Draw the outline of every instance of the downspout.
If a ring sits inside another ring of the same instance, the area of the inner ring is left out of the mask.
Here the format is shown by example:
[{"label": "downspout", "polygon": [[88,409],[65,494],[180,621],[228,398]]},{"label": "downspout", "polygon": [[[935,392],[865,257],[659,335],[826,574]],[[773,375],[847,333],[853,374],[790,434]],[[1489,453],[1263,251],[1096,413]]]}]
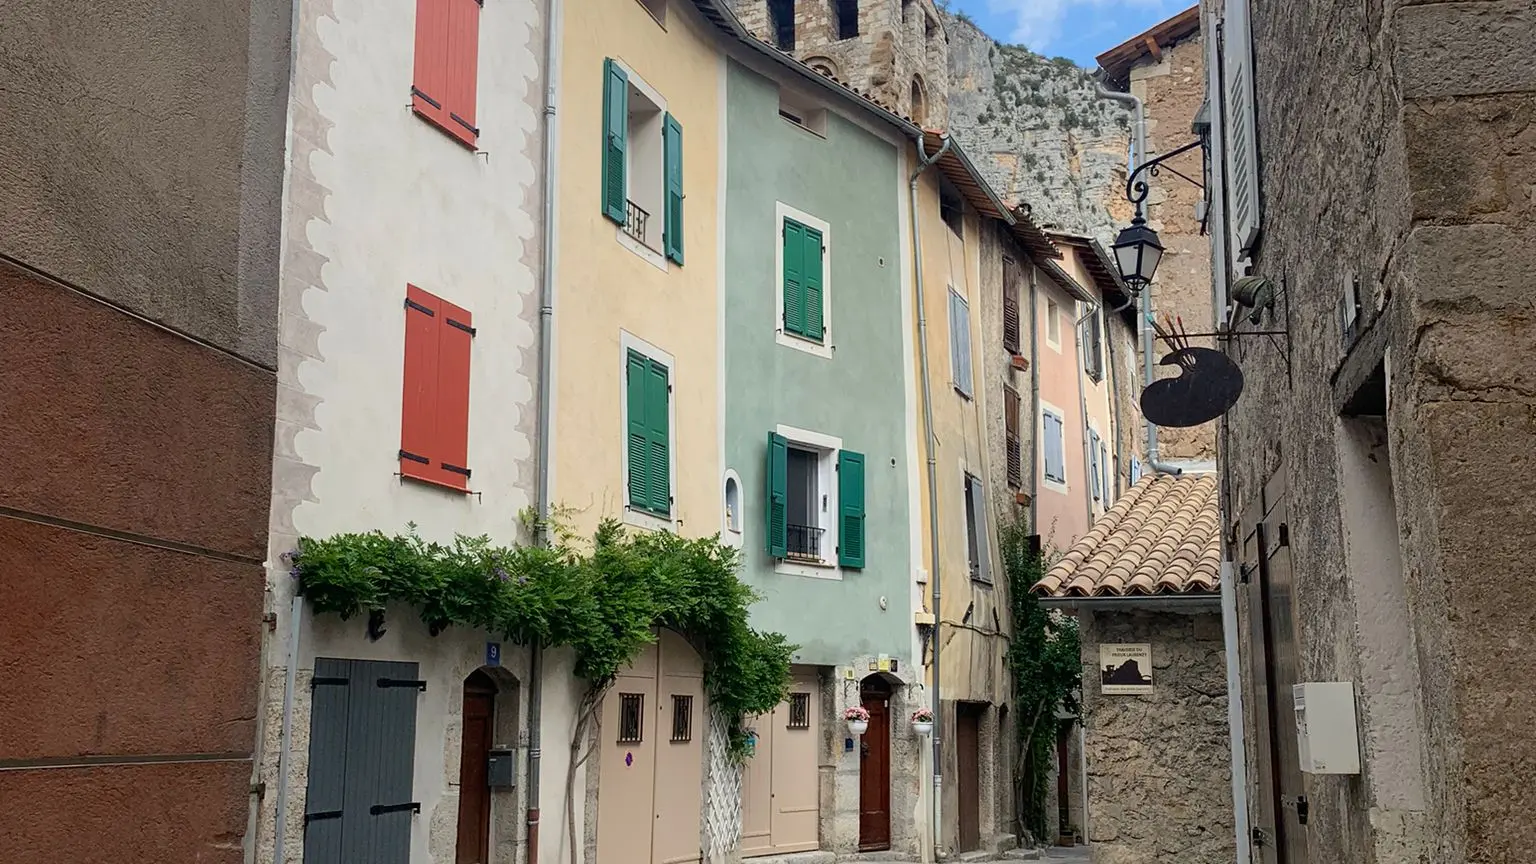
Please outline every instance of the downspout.
[{"label": "downspout", "polygon": [[[543,220],[544,240],[540,311],[540,363],[537,472],[537,515],[536,542],[546,546],[549,541],[548,521],[551,509],[551,489],[550,474],[554,351],[552,347],[556,265],[557,194],[555,189],[558,177],[558,79],[562,0],[548,0],[545,40],[545,68]],[[525,839],[527,864],[537,864],[539,856],[543,658],[543,645],[535,638],[530,648],[528,694],[528,748]]]},{"label": "downspout", "polygon": [[1124,464],[1122,441],[1122,412],[1115,366],[1114,339],[1111,324],[1115,316],[1134,303],[1134,296],[1128,296],[1126,302],[1120,306],[1105,311],[1103,329],[1114,426],[1114,459],[1115,499],[1122,493],[1121,480],[1121,468]]},{"label": "downspout", "polygon": [[931,157],[927,156],[923,132],[913,135],[920,161],[909,183],[915,263],[915,297],[917,308],[921,382],[925,424],[925,445],[928,486],[930,547],[930,576],[934,606],[932,707],[934,712],[933,743],[933,794],[932,809],[933,853],[936,861],[940,854],[940,808],[942,784],[942,705],[940,699],[940,665],[942,618],[936,463],[936,447],[929,368],[926,307],[924,302],[922,245],[918,205],[918,181],[921,175],[951,148],[953,140],[946,134],[939,150]]},{"label": "downspout", "polygon": [[[1084,380],[1084,361],[1086,357],[1086,344],[1082,337],[1083,324],[1099,310],[1099,303],[1091,301],[1086,301],[1090,307],[1088,312],[1079,318],[1074,325],[1074,335],[1078,344],[1079,363],[1076,376],[1082,422],[1081,436],[1085,458],[1083,464],[1085,475],[1085,505],[1087,513],[1087,523],[1090,527],[1094,521],[1093,499],[1091,489],[1093,483],[1092,470],[1093,453],[1091,439],[1089,433],[1089,418],[1087,407]],[[1105,492],[1101,488],[1101,496]]]},{"label": "downspout", "polygon": [[1037,434],[1040,430],[1040,386],[1038,340],[1038,291],[1037,268],[1032,261],[1029,272],[1030,346],[1031,412],[1032,432],[1030,436],[1031,444],[1030,466],[1029,523],[1031,532],[1037,535],[1041,533],[1038,524],[1038,495],[1039,487],[1041,435]]},{"label": "downspout", "polygon": [[[1147,162],[1147,134],[1145,113],[1143,101],[1135,95],[1106,89],[1100,76],[1095,78],[1095,91],[1100,97],[1130,105],[1134,114],[1133,129],[1134,148],[1131,163],[1134,167]],[[1152,287],[1149,283],[1141,290],[1142,310],[1142,320],[1140,325],[1144,372],[1144,381],[1148,384],[1154,381],[1154,313],[1152,301]],[[1177,475],[1182,474],[1182,469],[1159,461],[1158,433],[1156,425],[1146,421],[1148,449],[1148,466],[1155,471]],[[1137,202],[1137,217],[1145,219],[1145,201]]]}]

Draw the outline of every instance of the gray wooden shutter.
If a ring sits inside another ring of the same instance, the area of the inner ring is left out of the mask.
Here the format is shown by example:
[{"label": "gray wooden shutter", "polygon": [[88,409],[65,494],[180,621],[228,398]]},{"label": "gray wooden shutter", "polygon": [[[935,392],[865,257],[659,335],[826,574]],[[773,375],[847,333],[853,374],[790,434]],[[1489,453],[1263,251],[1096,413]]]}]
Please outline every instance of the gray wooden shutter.
[{"label": "gray wooden shutter", "polygon": [[344,837],[345,861],[373,864],[409,864],[412,828],[420,807],[412,795],[417,701],[421,691],[416,662],[354,661],[348,727],[347,826]]},{"label": "gray wooden shutter", "polygon": [[1099,436],[1095,431],[1089,430],[1089,455],[1090,463],[1089,470],[1091,482],[1091,494],[1094,500],[1099,500],[1102,494],[1101,483],[1101,465],[1099,455]]},{"label": "gray wooden shutter", "polygon": [[967,301],[951,288],[950,295],[950,323],[952,378],[955,387],[967,396],[972,395],[973,385],[971,365],[971,350],[970,327]]},{"label": "gray wooden shutter", "polygon": [[343,838],[345,826],[344,795],[348,762],[347,742],[351,667],[352,661],[316,658],[312,683],[312,698],[308,772],[304,825],[304,861],[308,864],[343,864]]},{"label": "gray wooden shutter", "polygon": [[1045,413],[1042,422],[1044,437],[1043,457],[1046,477],[1057,482],[1065,482],[1062,432],[1062,421],[1053,414]]},{"label": "gray wooden shutter", "polygon": [[974,478],[968,478],[967,491],[971,498],[975,522],[974,531],[976,539],[977,568],[977,577],[981,582],[992,583],[990,564],[988,524],[983,487],[980,481]]},{"label": "gray wooden shutter", "polygon": [[1231,207],[1229,216],[1230,238],[1234,260],[1251,249],[1258,238],[1260,223],[1259,176],[1256,141],[1257,133],[1250,17],[1248,0],[1226,0],[1223,29],[1223,89],[1226,101],[1225,150]]}]

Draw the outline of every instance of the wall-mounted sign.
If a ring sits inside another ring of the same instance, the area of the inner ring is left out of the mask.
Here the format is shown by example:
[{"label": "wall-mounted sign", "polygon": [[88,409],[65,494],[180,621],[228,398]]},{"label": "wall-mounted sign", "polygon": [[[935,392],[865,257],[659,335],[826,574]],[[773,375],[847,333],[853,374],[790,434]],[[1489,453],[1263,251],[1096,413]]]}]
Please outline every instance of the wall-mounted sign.
[{"label": "wall-mounted sign", "polygon": [[486,650],[485,665],[491,667],[497,667],[501,665],[501,647],[500,643],[486,642]]},{"label": "wall-mounted sign", "polygon": [[1101,692],[1105,694],[1143,694],[1152,692],[1154,683],[1150,644],[1101,644],[1099,649],[1100,659]]}]

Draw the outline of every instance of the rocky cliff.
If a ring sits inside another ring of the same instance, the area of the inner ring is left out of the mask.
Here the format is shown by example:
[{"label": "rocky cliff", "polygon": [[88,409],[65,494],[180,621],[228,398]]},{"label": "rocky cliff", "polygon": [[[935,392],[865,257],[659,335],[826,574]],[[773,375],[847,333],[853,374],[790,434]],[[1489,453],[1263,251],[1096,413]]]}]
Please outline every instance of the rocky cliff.
[{"label": "rocky cliff", "polygon": [[1130,218],[1133,209],[1123,198],[1131,113],[1119,103],[1097,97],[1089,72],[1063,58],[1049,59],[1018,46],[999,44],[965,17],[944,13],[948,37],[949,88],[948,99],[950,129],[995,190],[1008,202],[1029,204],[1034,219],[1044,227],[1094,236],[1107,243]]}]

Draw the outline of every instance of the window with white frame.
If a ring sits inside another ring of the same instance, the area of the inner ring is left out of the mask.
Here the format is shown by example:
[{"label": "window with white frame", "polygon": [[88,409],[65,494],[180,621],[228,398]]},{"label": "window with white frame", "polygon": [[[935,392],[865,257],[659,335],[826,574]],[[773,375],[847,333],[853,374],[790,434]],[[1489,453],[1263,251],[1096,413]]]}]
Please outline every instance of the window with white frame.
[{"label": "window with white frame", "polygon": [[1046,320],[1046,341],[1049,346],[1059,351],[1061,347],[1061,330],[1060,326],[1061,308],[1056,299],[1047,297],[1045,310]]},{"label": "window with white frame", "polygon": [[970,323],[968,301],[951,287],[949,291],[950,350],[952,381],[956,390],[969,399],[973,393],[973,379]]},{"label": "window with white frame", "polygon": [[768,435],[767,476],[766,548],[770,556],[789,565],[862,568],[865,562],[865,475],[863,454],[842,448],[841,439],[781,426]]},{"label": "window with white frame", "polygon": [[605,216],[620,227],[622,241],[634,243],[633,249],[664,267],[666,261],[683,264],[683,187],[682,124],[669,112],[661,96],[618,60],[606,58],[603,91],[602,209]]},{"label": "window with white frame", "polygon": [[832,355],[831,334],[831,263],[832,257],[830,227],[826,222],[780,202],[777,206],[775,330],[777,343],[826,358]]}]

